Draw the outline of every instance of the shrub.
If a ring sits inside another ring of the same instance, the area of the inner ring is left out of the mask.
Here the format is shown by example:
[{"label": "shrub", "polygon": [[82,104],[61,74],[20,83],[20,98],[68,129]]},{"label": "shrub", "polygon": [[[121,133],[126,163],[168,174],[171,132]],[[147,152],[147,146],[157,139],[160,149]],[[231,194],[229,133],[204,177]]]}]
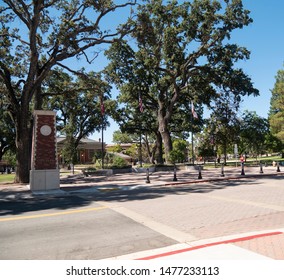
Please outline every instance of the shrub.
[{"label": "shrub", "polygon": [[125,168],[129,167],[129,165],[126,160],[125,160],[122,158],[118,156],[114,156],[112,164],[110,168]]}]

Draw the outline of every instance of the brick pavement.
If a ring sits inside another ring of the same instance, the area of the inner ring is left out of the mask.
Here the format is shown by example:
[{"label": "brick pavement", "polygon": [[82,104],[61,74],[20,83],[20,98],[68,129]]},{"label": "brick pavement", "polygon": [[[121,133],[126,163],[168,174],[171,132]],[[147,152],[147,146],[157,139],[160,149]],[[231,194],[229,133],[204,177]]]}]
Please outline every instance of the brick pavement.
[{"label": "brick pavement", "polygon": [[[258,183],[253,176],[257,176],[262,182],[266,177],[258,177],[257,169],[254,169],[255,173],[251,172],[251,176],[242,178],[242,180],[230,181],[229,185],[227,181],[215,182],[211,181],[210,186],[204,183],[206,179],[202,181],[202,184],[192,185],[189,193],[182,188],[183,182],[186,182],[187,173],[178,173],[180,179],[178,183],[170,183],[169,176],[165,185],[172,188],[181,188],[176,194],[185,194],[185,196],[180,195],[169,197],[161,197],[153,204],[150,200],[141,202],[133,201],[127,203],[126,207],[131,210],[152,218],[161,223],[187,233],[202,241],[211,238],[217,238],[239,234],[245,235],[254,232],[259,232],[265,229],[271,232],[284,227],[284,186],[282,186],[282,181],[283,177],[276,177],[279,183],[269,187],[269,189]],[[240,247],[273,259],[279,259],[284,260],[283,234],[275,236],[259,237],[239,242],[234,242],[233,245]],[[168,205],[169,201],[179,209],[182,219],[174,212],[168,211],[164,205]],[[234,188],[234,186],[241,186],[241,188]],[[215,171],[215,179],[218,175]],[[234,174],[230,174],[233,180]],[[271,172],[275,171],[271,168]],[[167,184],[175,184],[172,186]]]},{"label": "brick pavement", "polygon": [[233,244],[240,247],[257,253],[271,258],[275,260],[284,260],[284,233],[282,234],[276,235],[263,237],[245,241],[237,242]]}]

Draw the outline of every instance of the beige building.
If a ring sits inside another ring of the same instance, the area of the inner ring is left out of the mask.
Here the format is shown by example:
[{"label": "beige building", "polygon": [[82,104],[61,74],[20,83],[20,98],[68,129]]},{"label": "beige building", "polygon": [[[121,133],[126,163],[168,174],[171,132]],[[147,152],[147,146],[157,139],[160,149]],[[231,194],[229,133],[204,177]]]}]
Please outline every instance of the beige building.
[{"label": "beige building", "polygon": [[[102,147],[102,143],[103,142],[94,140],[87,138],[85,138],[80,140],[77,150],[79,162],[83,164],[86,163],[91,163],[93,159],[95,152],[102,151],[102,148],[104,149],[105,149],[105,142]],[[64,159],[61,152],[64,146],[64,142],[66,141],[66,137],[57,137],[57,148],[58,160],[59,164],[63,164],[64,163]]]}]

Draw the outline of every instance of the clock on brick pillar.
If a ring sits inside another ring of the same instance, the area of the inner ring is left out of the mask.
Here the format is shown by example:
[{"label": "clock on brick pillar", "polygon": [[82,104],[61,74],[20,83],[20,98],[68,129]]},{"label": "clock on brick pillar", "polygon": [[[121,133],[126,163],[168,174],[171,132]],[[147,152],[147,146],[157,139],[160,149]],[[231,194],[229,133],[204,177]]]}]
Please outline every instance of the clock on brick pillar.
[{"label": "clock on brick pillar", "polygon": [[56,137],[56,130],[55,126],[56,122],[56,113],[52,111],[48,111],[36,110],[34,113],[33,142],[32,143],[32,161],[30,175],[30,189],[43,191],[44,190],[50,190],[59,189],[60,184],[59,179],[59,173],[57,156]]}]

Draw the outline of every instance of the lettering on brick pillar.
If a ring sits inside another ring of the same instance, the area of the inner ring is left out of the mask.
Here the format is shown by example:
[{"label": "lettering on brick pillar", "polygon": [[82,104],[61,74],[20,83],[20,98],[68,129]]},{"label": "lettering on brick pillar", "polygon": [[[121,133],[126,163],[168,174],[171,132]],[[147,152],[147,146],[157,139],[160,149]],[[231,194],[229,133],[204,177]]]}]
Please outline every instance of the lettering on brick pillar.
[{"label": "lettering on brick pillar", "polygon": [[56,146],[55,112],[48,111],[35,111],[34,117],[35,125],[34,123],[33,147],[32,170],[50,170],[58,169],[57,155]]}]

